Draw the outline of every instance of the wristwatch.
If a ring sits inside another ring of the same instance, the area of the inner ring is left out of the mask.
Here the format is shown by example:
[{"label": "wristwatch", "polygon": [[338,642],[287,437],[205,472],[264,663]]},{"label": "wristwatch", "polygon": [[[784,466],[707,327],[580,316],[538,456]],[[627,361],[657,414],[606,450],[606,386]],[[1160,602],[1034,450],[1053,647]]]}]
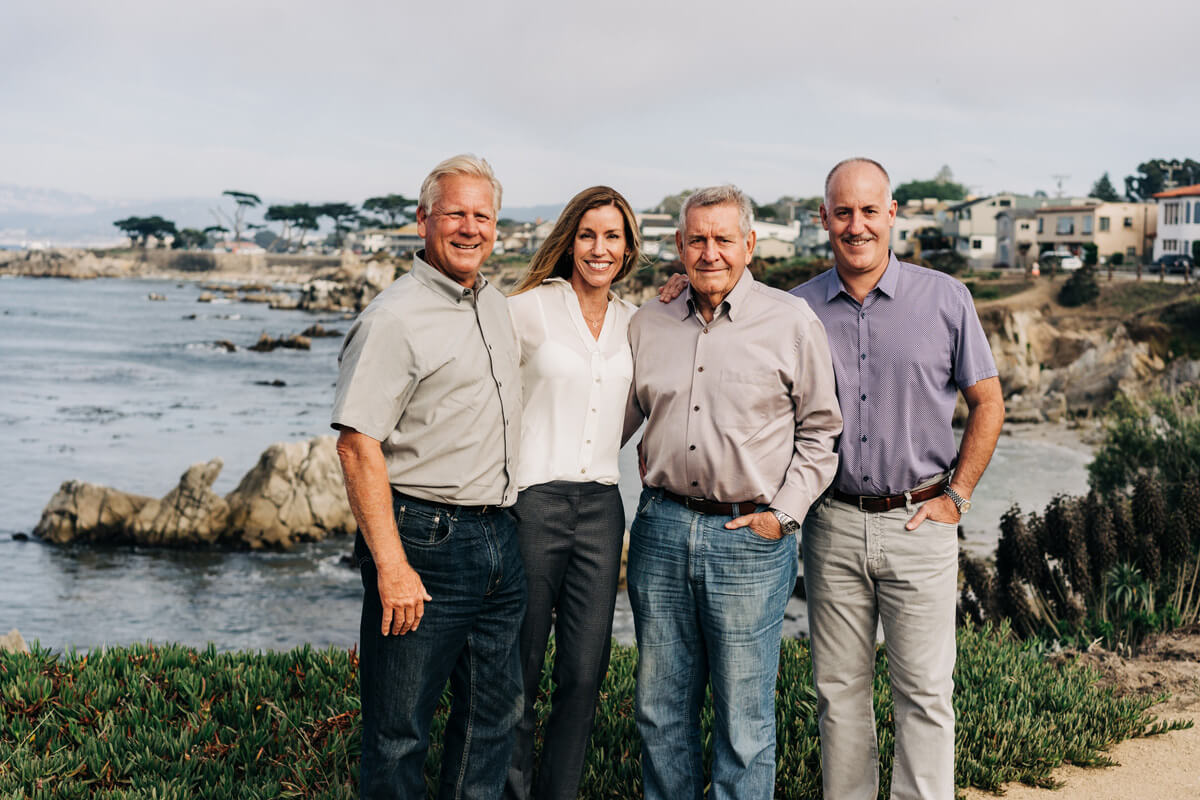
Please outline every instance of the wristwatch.
[{"label": "wristwatch", "polygon": [[972,504],[970,500],[963,497],[947,484],[945,488],[944,492],[954,503],[960,515],[964,516],[971,510]]},{"label": "wristwatch", "polygon": [[786,513],[776,509],[770,509],[780,523],[782,535],[788,535],[793,534],[800,529],[800,524]]}]

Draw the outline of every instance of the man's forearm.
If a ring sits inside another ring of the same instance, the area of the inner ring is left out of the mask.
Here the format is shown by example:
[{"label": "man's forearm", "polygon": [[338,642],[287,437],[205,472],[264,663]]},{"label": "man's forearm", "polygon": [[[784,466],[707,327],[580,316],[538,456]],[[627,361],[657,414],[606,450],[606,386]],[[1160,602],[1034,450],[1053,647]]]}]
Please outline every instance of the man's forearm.
[{"label": "man's forearm", "polygon": [[407,561],[397,530],[392,509],[392,495],[385,462],[379,442],[364,434],[349,430],[342,430],[337,443],[337,449],[343,472],[350,507],[376,564],[403,563]]},{"label": "man's forearm", "polygon": [[955,490],[967,497],[971,494],[990,461],[1000,434],[1004,419],[1004,404],[998,378],[988,378],[963,391],[969,405],[969,411],[961,444],[958,460],[951,483]]}]

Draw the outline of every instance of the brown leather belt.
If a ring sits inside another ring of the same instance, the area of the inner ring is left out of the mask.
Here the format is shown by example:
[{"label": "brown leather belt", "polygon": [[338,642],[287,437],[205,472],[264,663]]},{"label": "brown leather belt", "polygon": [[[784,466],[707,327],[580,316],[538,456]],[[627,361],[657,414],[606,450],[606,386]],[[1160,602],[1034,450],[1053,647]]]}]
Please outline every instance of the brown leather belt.
[{"label": "brown leather belt", "polygon": [[909,492],[907,496],[903,494],[888,496],[877,496],[853,495],[834,489],[830,492],[834,499],[857,507],[861,510],[874,513],[886,512],[897,508],[905,507],[908,502],[917,503],[932,499],[944,493],[945,488],[948,484],[948,478],[933,485]]},{"label": "brown leather belt", "polygon": [[755,512],[759,504],[754,501],[744,501],[736,503],[724,503],[703,498],[687,497],[676,494],[668,490],[662,489],[663,496],[668,499],[693,511],[704,514],[735,517]]}]

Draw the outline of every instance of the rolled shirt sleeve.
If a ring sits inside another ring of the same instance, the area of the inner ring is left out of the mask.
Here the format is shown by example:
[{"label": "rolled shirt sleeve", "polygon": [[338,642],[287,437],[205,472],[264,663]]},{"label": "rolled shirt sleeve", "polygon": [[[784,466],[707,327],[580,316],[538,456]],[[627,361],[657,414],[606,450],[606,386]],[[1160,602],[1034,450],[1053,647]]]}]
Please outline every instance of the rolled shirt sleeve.
[{"label": "rolled shirt sleeve", "polygon": [[345,338],[339,358],[339,371],[331,420],[334,428],[350,428],[380,441],[386,439],[396,427],[422,376],[417,355],[412,346],[412,340],[403,321],[381,308],[375,313],[361,316],[353,325]]}]

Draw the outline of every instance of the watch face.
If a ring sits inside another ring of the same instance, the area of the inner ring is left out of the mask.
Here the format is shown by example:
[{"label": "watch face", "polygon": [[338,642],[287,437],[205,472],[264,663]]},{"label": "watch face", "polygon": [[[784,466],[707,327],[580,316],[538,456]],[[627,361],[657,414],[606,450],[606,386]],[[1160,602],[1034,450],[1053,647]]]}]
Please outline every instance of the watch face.
[{"label": "watch face", "polygon": [[966,514],[970,510],[972,505],[970,500],[966,500],[964,499],[959,507],[959,511],[960,515]]}]

